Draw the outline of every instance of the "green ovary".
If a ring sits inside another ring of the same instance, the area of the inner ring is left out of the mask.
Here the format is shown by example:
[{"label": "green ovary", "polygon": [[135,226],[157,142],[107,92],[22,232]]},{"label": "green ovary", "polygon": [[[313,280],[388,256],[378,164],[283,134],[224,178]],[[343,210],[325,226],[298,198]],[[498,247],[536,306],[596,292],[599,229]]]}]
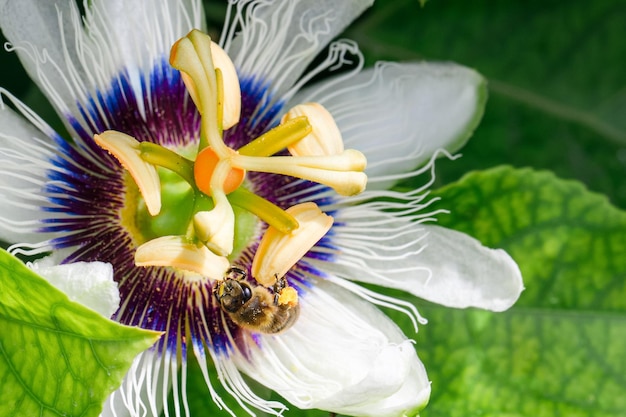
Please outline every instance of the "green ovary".
[{"label": "green ovary", "polygon": [[[155,216],[151,216],[139,192],[128,193],[138,200],[129,205],[136,207],[134,229],[140,236],[133,236],[136,242],[140,244],[153,239],[164,236],[183,236],[188,235],[193,219],[193,215],[199,211],[210,211],[214,205],[212,199],[200,192],[195,192],[191,186],[177,174],[167,169],[158,168],[161,185],[161,195],[162,205],[160,213]],[[258,227],[259,221],[257,217],[246,210],[233,205],[235,219],[234,242],[234,250],[228,258],[233,261],[258,233]],[[126,184],[136,187],[132,180]]]},{"label": "green ovary", "polygon": [[141,241],[147,241],[158,237],[170,235],[186,235],[192,217],[195,204],[195,200],[194,192],[190,185],[174,172],[159,168],[158,171],[161,183],[161,192],[162,206],[159,214],[153,217],[148,212],[145,204],[140,194],[137,194],[139,200],[137,205],[136,224],[142,237]]}]

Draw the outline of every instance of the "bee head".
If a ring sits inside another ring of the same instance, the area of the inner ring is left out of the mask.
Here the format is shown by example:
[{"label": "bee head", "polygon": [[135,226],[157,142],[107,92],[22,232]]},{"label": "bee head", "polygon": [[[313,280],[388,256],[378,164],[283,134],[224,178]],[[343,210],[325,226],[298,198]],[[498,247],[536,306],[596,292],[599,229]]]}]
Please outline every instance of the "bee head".
[{"label": "bee head", "polygon": [[227,273],[224,279],[217,282],[213,292],[223,310],[230,313],[236,313],[252,296],[252,289],[250,285],[244,281],[246,275],[243,270],[236,268],[231,268]]}]

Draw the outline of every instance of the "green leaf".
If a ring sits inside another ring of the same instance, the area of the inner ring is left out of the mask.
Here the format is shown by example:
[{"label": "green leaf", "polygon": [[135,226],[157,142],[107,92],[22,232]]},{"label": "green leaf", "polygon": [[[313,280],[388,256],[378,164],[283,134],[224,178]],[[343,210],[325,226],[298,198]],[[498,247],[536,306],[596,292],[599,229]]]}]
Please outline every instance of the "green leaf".
[{"label": "green leaf", "polygon": [[442,198],[437,207],[453,208],[452,214],[439,217],[439,224],[473,235],[488,246],[504,248],[520,264],[526,288],[519,301],[509,312],[498,314],[473,310],[460,311],[425,305],[420,311],[431,321],[417,335],[417,348],[433,382],[433,392],[429,406],[422,413],[422,417],[489,416],[622,416],[626,407],[626,363],[623,359],[626,344],[626,213],[615,208],[604,197],[590,192],[577,182],[560,180],[550,173],[501,167],[488,171],[469,174],[460,181],[433,193]]},{"label": "green leaf", "polygon": [[22,262],[1,249],[0,254],[0,343],[0,415],[4,417],[41,416],[98,416],[105,398],[117,388],[136,355],[151,346],[161,335],[154,332],[120,325],[77,303],[70,301],[67,296],[26,267]]},{"label": "green leaf", "polygon": [[408,61],[420,60],[451,61],[474,68],[487,78],[490,96],[482,122],[462,152],[465,157],[452,163],[439,163],[438,168],[438,184],[448,184],[471,170],[490,168],[504,163],[552,170],[560,177],[580,180],[593,190],[605,193],[618,206],[626,208],[626,125],[626,44],[623,40],[626,2],[603,0],[592,2],[584,0],[558,1],[532,0],[522,2],[466,1],[462,0],[432,1],[421,7],[413,0],[378,1],[345,35],[358,41],[369,64],[377,60]]}]

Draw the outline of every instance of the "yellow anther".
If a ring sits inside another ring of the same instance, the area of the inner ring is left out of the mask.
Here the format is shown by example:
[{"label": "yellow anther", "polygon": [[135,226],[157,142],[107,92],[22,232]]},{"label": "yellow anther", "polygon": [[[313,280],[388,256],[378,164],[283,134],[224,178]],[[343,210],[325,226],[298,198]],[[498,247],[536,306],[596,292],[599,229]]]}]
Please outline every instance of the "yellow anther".
[{"label": "yellow anther", "polygon": [[[181,72],[183,80],[188,89],[193,100],[202,116],[201,124],[203,136],[209,142],[200,147],[209,144],[221,158],[227,158],[228,150],[222,139],[222,129],[230,127],[238,121],[240,112],[241,100],[238,80],[234,66],[224,51],[212,42],[209,36],[197,30],[192,30],[188,35],[175,43],[171,50],[170,57],[170,64]],[[220,76],[218,78],[215,69],[219,69]]]},{"label": "yellow anther", "polygon": [[231,168],[227,161],[220,161],[215,167],[211,181],[212,198],[214,203],[213,209],[209,211],[200,211],[194,215],[194,228],[198,238],[206,244],[209,249],[222,256],[226,256],[233,252],[234,238],[235,219],[233,210],[224,192],[223,185],[231,170]]},{"label": "yellow anther", "polygon": [[218,45],[214,42],[211,42],[211,52],[214,66],[221,71],[222,79],[223,102],[222,105],[222,118],[223,130],[228,129],[239,122],[241,111],[241,95],[240,84],[234,64],[225,51]]},{"label": "yellow anther", "polygon": [[288,147],[289,152],[295,156],[332,155],[342,154],[344,147],[341,133],[334,119],[327,109],[318,103],[305,103],[307,104],[298,105],[289,110],[282,118],[281,123],[285,123],[295,118],[305,116],[308,120],[312,127],[312,132],[304,138]]},{"label": "yellow anther", "polygon": [[330,229],[334,219],[322,212],[315,203],[309,202],[290,207],[286,211],[298,221],[300,227],[289,233],[282,233],[272,227],[268,228],[259,245],[252,264],[252,275],[262,285],[268,287],[274,284],[277,278],[283,277],[291,267],[297,263]]},{"label": "yellow anther", "polygon": [[140,246],[135,253],[135,262],[137,266],[167,266],[198,273],[204,276],[214,279],[221,278],[230,267],[230,263],[227,258],[216,255],[203,245],[198,245],[189,241],[181,236],[164,236],[147,242]]},{"label": "yellow anther", "polygon": [[[181,76],[189,93],[200,113],[204,114],[205,110],[200,95],[200,91],[204,91],[211,90],[210,82],[205,73],[202,61],[191,40],[187,37],[183,37],[172,46],[170,54],[170,64],[181,72]],[[208,54],[209,60],[212,55]],[[214,85],[213,90],[217,89]]]},{"label": "yellow anther", "polygon": [[143,160],[141,156],[141,151],[140,142],[131,136],[120,132],[110,130],[94,135],[94,140],[98,145],[112,154],[131,175],[138,187],[144,199],[148,211],[152,216],[156,216],[161,211],[161,198],[160,181],[155,166]]},{"label": "yellow anther", "polygon": [[204,242],[207,247],[220,256],[227,256],[232,252],[234,244],[234,215],[231,205],[218,204],[212,211],[201,211],[195,214],[193,218],[194,229],[199,239]]},{"label": "yellow anther", "polygon": [[325,156],[287,157],[252,157],[241,155],[233,156],[232,165],[239,168],[251,171],[263,172],[287,175],[308,180],[329,186],[342,195],[354,195],[364,191],[367,181],[367,176],[362,172],[366,165],[366,158],[361,152],[349,149],[338,155]]}]

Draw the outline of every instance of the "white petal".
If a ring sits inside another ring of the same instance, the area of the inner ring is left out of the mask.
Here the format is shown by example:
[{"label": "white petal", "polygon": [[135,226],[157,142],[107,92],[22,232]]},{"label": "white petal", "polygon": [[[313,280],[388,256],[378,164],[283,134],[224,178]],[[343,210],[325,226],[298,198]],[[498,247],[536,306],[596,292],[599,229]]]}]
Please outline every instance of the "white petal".
[{"label": "white petal", "polygon": [[427,234],[426,248],[420,257],[422,264],[431,269],[432,277],[419,292],[414,291],[418,296],[443,305],[460,308],[477,306],[494,311],[504,311],[516,302],[524,288],[521,273],[515,261],[502,249],[491,249],[484,246],[477,240],[463,233],[437,226],[425,226]]},{"label": "white petal", "polygon": [[147,1],[102,0],[94,2],[87,15],[87,24],[90,30],[97,30],[106,37],[98,41],[105,41],[114,53],[111,57],[117,63],[116,68],[122,68],[126,66],[142,68],[146,65],[152,66],[154,60],[169,56],[170,49],[177,40],[188,33],[192,29],[205,30],[204,15],[201,2],[196,0],[170,0],[155,2]]},{"label": "white petal", "polygon": [[[374,0],[293,0],[295,1],[239,2],[234,21],[238,23],[224,29],[225,40],[221,42],[235,63],[242,78],[253,77],[257,80],[270,82],[274,94],[280,96],[290,88],[300,77],[305,69],[324,47],[359,15],[372,4]],[[242,9],[245,3],[253,3],[248,8]],[[234,37],[235,31],[241,31]]]},{"label": "white petal", "polygon": [[[66,52],[71,60],[77,59],[73,41],[73,26],[71,22],[71,13],[77,13],[75,2],[65,1],[56,2],[52,1],[27,0],[19,1],[5,0],[0,2],[0,27],[4,35],[13,46],[17,48],[17,53],[29,76],[37,83],[39,87],[45,90],[45,86],[41,77],[40,70],[46,71],[46,83],[57,88],[64,100],[70,100],[63,76],[63,71],[54,68],[54,63],[60,64],[64,62],[64,56]],[[67,39],[69,49],[65,52],[61,39],[63,31]]]},{"label": "white petal", "polygon": [[[204,30],[204,15],[201,2],[197,0],[168,0],[155,3],[148,1],[103,0],[94,2],[85,17],[87,30],[81,36],[84,46],[90,48],[95,52],[101,51],[105,54],[95,64],[85,59],[82,64],[86,72],[94,75],[102,72],[101,76],[94,79],[101,90],[109,89],[111,81],[123,70],[128,71],[131,83],[135,92],[139,109],[142,113],[143,97],[149,96],[149,88],[142,87],[142,82],[149,87],[150,81],[148,71],[160,60],[169,57],[170,48],[177,40],[185,35],[193,28]],[[90,36],[90,32],[95,34]]]},{"label": "white petal", "polygon": [[368,189],[389,188],[396,176],[412,170],[428,161],[437,150],[442,149],[454,152],[466,142],[481,118],[486,100],[486,81],[473,70],[450,63],[379,63],[375,68],[366,70],[350,78],[340,77],[326,81],[303,91],[294,97],[293,102],[317,101],[325,106],[334,117],[342,133],[346,147],[361,150],[367,158]]},{"label": "white petal", "polygon": [[367,205],[340,210],[335,213],[336,225],[332,230],[332,244],[338,247],[333,259],[327,262],[310,258],[306,260],[323,270],[329,271],[341,277],[403,290],[427,300],[447,306],[461,308],[476,307],[494,311],[505,310],[514,304],[523,289],[521,273],[516,263],[505,251],[490,249],[481,245],[477,240],[465,234],[440,227],[421,224],[408,216],[401,217],[368,209]]},{"label": "white petal", "polygon": [[[85,13],[84,23],[73,1],[18,1],[6,1],[0,7],[0,25],[5,35],[16,49],[21,60],[31,77],[43,91],[60,114],[65,117],[72,115],[86,128],[89,124],[86,116],[79,112],[77,104],[85,104],[99,92],[108,91],[123,79],[131,85],[140,113],[145,114],[144,97],[150,97],[149,70],[160,61],[167,59],[171,45],[194,27],[202,27],[204,17],[200,0],[172,0],[161,2],[111,0],[91,2]],[[94,111],[99,112],[99,117],[106,121],[108,115],[96,104]]]},{"label": "white petal", "polygon": [[[0,199],[2,203],[0,210],[0,239],[9,242],[21,242],[34,243],[45,240],[46,236],[35,231],[42,226],[41,220],[48,217],[48,213],[39,208],[47,203],[43,191],[47,180],[46,171],[54,168],[50,162],[54,155],[54,144],[49,136],[55,134],[47,125],[20,102],[7,94],[8,99],[22,111],[22,115],[29,117],[29,121],[11,109],[0,99]],[[0,94],[5,92],[0,89]]]},{"label": "white petal", "polygon": [[43,277],[53,285],[65,293],[69,298],[95,311],[108,318],[112,316],[119,307],[120,299],[119,291],[116,283],[113,279],[113,269],[111,264],[100,262],[81,262],[58,265],[53,259],[44,258],[29,265],[31,269]]},{"label": "white petal", "polygon": [[167,399],[172,383],[173,374],[178,372],[176,362],[168,363],[166,358],[154,350],[146,350],[135,358],[131,367],[124,378],[120,387],[110,395],[103,405],[100,417],[136,417],[159,416]]},{"label": "white petal", "polygon": [[264,335],[253,339],[248,335],[247,352],[232,357],[242,371],[266,386],[276,391],[291,403],[301,409],[318,408],[343,414],[366,416],[396,416],[420,408],[428,401],[430,386],[423,366],[419,360],[412,344],[395,324],[375,307],[332,283],[321,281],[316,283],[302,296],[300,317],[293,327],[278,336]]}]

